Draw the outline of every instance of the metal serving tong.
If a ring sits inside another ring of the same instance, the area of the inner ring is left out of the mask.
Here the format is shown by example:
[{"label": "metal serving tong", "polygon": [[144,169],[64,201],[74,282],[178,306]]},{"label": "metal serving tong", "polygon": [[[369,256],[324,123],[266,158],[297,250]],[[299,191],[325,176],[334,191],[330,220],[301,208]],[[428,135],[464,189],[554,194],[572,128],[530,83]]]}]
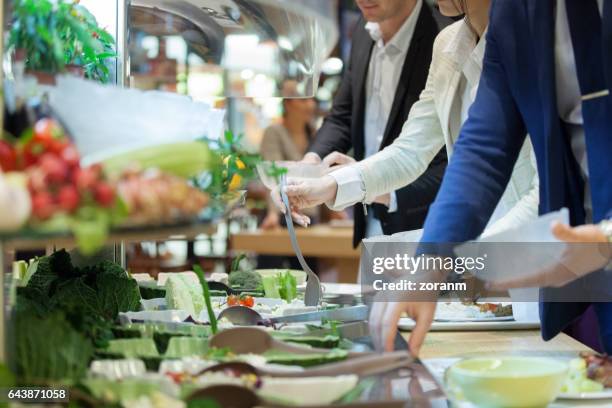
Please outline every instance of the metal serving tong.
[{"label": "metal serving tong", "polygon": [[292,247],[296,255],[300,265],[307,275],[307,279],[304,302],[306,306],[318,306],[322,297],[321,283],[318,277],[307,264],[298,243],[291,215],[291,209],[288,197],[285,190],[287,183],[286,175],[282,175],[280,185],[280,194],[283,202],[286,208],[285,214],[285,218]]}]

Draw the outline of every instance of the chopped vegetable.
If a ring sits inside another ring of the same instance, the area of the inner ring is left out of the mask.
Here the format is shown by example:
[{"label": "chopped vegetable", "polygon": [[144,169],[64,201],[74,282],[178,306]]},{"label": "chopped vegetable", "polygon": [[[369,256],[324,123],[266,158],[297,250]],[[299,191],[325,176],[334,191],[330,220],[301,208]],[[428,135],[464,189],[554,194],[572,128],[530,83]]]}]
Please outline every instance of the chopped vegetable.
[{"label": "chopped vegetable", "polygon": [[305,367],[309,367],[345,360],[347,356],[346,350],[334,349],[325,354],[300,354],[275,351],[269,351],[264,354],[268,363],[271,364],[294,365]]},{"label": "chopped vegetable", "polygon": [[290,302],[297,297],[297,281],[294,275],[290,271],[286,271],[277,275],[277,281],[279,288],[279,293],[281,298],[288,302]]},{"label": "chopped vegetable", "polygon": [[562,392],[566,393],[577,394],[588,392],[598,392],[603,390],[604,388],[603,384],[588,378],[587,373],[587,363],[584,359],[580,358],[571,360],[569,364],[569,371],[567,379],[562,388]]},{"label": "chopped vegetable", "polygon": [[250,291],[262,291],[263,289],[262,280],[261,276],[257,273],[253,271],[244,271],[238,270],[230,273],[229,278],[229,282],[231,287],[235,289],[245,290]]},{"label": "chopped vegetable", "polygon": [[269,275],[271,276],[264,276],[262,279],[263,288],[265,293],[265,296],[269,298],[279,299],[281,298],[277,284],[276,285],[277,280],[276,276]]},{"label": "chopped vegetable", "polygon": [[232,306],[236,306],[240,304],[240,299],[238,296],[234,295],[229,295],[227,298],[227,305],[231,307]]}]

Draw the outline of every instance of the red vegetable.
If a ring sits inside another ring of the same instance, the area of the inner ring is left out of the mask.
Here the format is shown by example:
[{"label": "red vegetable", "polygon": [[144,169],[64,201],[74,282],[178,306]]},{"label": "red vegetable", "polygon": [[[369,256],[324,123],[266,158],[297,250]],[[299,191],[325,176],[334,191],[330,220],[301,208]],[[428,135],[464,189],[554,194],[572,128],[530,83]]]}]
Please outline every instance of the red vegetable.
[{"label": "red vegetable", "polygon": [[254,299],[252,296],[246,295],[242,295],[240,298],[240,305],[248,307],[253,307],[255,303]]},{"label": "red vegetable", "polygon": [[35,194],[32,198],[32,211],[35,217],[43,221],[49,219],[53,214],[55,210],[53,199],[50,193],[46,192],[40,192]]},{"label": "red vegetable", "polygon": [[61,127],[52,119],[45,118],[40,120],[36,123],[32,137],[23,147],[23,157],[26,168],[37,163],[45,153],[54,153],[58,155],[70,144],[65,136]]},{"label": "red vegetable", "polygon": [[94,195],[95,199],[101,206],[105,207],[109,207],[113,205],[115,201],[115,190],[108,184],[104,182],[99,182],[96,186],[94,190]]},{"label": "red vegetable", "polygon": [[3,140],[0,140],[0,168],[5,172],[15,171],[17,168],[17,155],[15,150],[12,145],[7,142]]},{"label": "red vegetable", "polygon": [[80,162],[80,156],[75,146],[69,143],[61,152],[61,158],[69,167],[74,168],[78,167]]},{"label": "red vegetable", "polygon": [[240,300],[238,296],[234,295],[229,295],[227,298],[227,302],[228,306],[237,306],[240,304]]},{"label": "red vegetable", "polygon": [[64,161],[54,154],[50,153],[46,153],[41,156],[39,165],[48,178],[49,182],[56,183],[62,183],[66,181],[69,172],[69,168]]},{"label": "red vegetable", "polygon": [[66,185],[61,188],[58,194],[58,202],[60,207],[64,210],[70,213],[74,212],[78,207],[80,203],[80,197],[78,191],[74,186],[70,185]]},{"label": "red vegetable", "polygon": [[98,176],[95,171],[91,168],[82,168],[76,170],[73,174],[73,182],[80,191],[86,190],[90,190],[94,188],[98,180]]}]

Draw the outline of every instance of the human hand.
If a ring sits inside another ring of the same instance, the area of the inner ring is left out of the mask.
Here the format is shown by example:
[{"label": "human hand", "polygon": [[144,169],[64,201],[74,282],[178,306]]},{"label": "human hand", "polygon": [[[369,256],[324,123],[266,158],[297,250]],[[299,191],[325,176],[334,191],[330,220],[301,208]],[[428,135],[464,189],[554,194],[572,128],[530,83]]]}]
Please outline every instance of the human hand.
[{"label": "human hand", "polygon": [[[414,356],[418,356],[419,352],[433,321],[439,294],[438,290],[416,290],[414,291],[402,291],[393,293],[385,291],[378,292],[373,301],[373,305],[370,314],[369,324],[374,344],[377,350],[393,351],[395,338],[398,330],[398,322],[404,312],[415,321],[415,326],[410,335],[409,342],[409,349]],[[422,268],[410,276],[411,281],[415,282],[415,287],[419,287],[419,282],[438,283],[446,282],[448,271]],[[396,280],[400,280],[404,277],[390,271],[389,277],[394,276]]]},{"label": "human hand", "polygon": [[369,322],[370,330],[376,349],[390,352],[394,350],[394,343],[398,328],[398,322],[404,312],[416,323],[414,328],[411,332],[409,340],[409,350],[414,357],[418,356],[422,345],[433,321],[437,303],[433,302],[420,301],[392,302],[379,299],[379,301],[374,301],[370,314]]},{"label": "human hand", "polygon": [[315,153],[311,152],[305,154],[305,155],[301,161],[301,163],[306,164],[315,164],[313,165],[321,164],[322,161],[319,155]]},{"label": "human hand", "polygon": [[338,165],[339,166],[349,165],[357,162],[355,159],[347,155],[343,154],[339,152],[333,152],[328,155],[323,159],[322,163],[330,168],[336,166],[335,171]]},{"label": "human hand", "polygon": [[280,217],[277,211],[269,211],[266,216],[263,220],[260,226],[261,229],[265,230],[269,230],[276,229],[280,227]]},{"label": "human hand", "polygon": [[487,283],[487,288],[493,290],[506,290],[514,288],[535,287],[561,287],[575,280],[605,267],[612,258],[612,250],[603,231],[596,225],[587,225],[572,227],[559,223],[554,223],[552,227],[553,235],[558,239],[568,244],[559,261],[540,270],[535,274],[528,277],[509,279],[503,281]]},{"label": "human hand", "polygon": [[[288,210],[289,211],[294,222],[303,227],[308,227],[311,222],[310,218],[301,212],[299,208],[295,207],[290,203],[291,208],[287,209],[282,199],[280,192],[280,186],[276,186],[270,193],[270,197],[275,206],[279,209],[282,214],[286,214]],[[293,183],[292,179],[288,179],[287,184]]]},{"label": "human hand", "polygon": [[[288,179],[285,187],[285,191],[290,202],[290,209],[293,219],[302,226],[308,217],[300,213],[300,210],[313,207],[334,199],[337,191],[337,182],[330,176],[323,176],[325,177],[314,179]],[[284,213],[287,211],[281,197],[279,189],[272,190],[272,199],[276,206]],[[306,225],[310,222],[308,218]]]}]

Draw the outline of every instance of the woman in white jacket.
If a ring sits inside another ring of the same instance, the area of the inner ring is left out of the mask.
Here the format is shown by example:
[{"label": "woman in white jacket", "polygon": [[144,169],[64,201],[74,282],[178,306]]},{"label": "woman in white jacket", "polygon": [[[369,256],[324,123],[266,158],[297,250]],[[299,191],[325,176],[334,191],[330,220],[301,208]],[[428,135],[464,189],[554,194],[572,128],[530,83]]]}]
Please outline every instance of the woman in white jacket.
[{"label": "woman in white jacket", "polygon": [[[389,203],[389,193],[416,180],[425,170],[436,154],[445,146],[451,161],[454,144],[459,136],[462,125],[467,118],[469,108],[475,99],[481,73],[485,47],[485,34],[491,0],[439,0],[438,4],[442,13],[448,16],[465,14],[466,18],[449,26],[440,33],[435,42],[431,67],[426,87],[419,100],[413,107],[401,134],[391,146],[363,161],[356,163],[351,159],[336,152],[323,160],[329,164],[350,164],[332,172],[324,178],[315,180],[288,180],[287,192],[295,210],[325,203],[337,211],[359,202],[366,204],[373,202]],[[528,139],[521,152],[509,184],[493,215],[485,233],[490,234],[525,223],[537,217],[539,200],[539,181],[531,144]],[[306,225],[310,222],[307,217],[294,211],[294,217],[299,224]]]}]

